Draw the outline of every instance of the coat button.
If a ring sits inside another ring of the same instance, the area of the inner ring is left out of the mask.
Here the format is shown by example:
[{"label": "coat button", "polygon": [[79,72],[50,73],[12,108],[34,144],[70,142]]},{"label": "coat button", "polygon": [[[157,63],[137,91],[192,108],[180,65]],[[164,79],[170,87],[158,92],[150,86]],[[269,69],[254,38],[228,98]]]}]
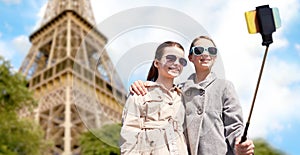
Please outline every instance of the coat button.
[{"label": "coat button", "polygon": [[185,92],[186,97],[187,96],[191,96],[191,90],[189,90]]},{"label": "coat button", "polygon": [[198,115],[200,115],[204,112],[200,109],[198,109],[197,112]]},{"label": "coat button", "polygon": [[205,94],[205,90],[204,89],[200,89],[199,92],[200,96],[203,96]]},{"label": "coat button", "polygon": [[153,147],[154,147],[154,141],[150,141],[150,146]]}]

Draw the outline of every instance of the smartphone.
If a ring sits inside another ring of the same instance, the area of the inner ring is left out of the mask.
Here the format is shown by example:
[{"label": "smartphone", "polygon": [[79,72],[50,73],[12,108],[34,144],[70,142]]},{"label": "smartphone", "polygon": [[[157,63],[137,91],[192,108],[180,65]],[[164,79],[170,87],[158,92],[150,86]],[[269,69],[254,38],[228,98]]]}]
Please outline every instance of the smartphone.
[{"label": "smartphone", "polygon": [[279,15],[279,11],[278,8],[272,8],[272,11],[274,19],[276,29],[280,28],[281,26],[281,20]]},{"label": "smartphone", "polygon": [[[252,10],[252,11],[245,12],[245,17],[246,19],[248,32],[251,34],[254,34],[260,32],[259,30],[258,21],[256,17],[256,10]],[[278,8],[272,8],[272,12],[273,16],[276,29],[280,28],[281,26],[281,20],[279,15],[279,11]]]},{"label": "smartphone", "polygon": [[246,19],[248,32],[251,34],[254,34],[259,32],[258,22],[256,16],[256,10],[252,10],[252,11],[245,12],[245,17]]}]

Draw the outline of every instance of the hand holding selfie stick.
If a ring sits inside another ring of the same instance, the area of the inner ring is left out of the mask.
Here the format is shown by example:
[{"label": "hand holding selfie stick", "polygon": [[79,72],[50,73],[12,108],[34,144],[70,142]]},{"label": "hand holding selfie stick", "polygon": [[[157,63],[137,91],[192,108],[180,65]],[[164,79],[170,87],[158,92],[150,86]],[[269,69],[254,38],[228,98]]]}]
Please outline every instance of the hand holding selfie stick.
[{"label": "hand holding selfie stick", "polygon": [[242,135],[240,143],[246,142],[247,138],[247,132],[249,127],[252,114],[258,90],[262,75],[267,54],[269,47],[269,46],[272,42],[273,44],[272,33],[276,31],[277,30],[275,29],[280,27],[280,20],[278,10],[277,8],[270,8],[269,5],[264,5],[262,6],[256,7],[256,10],[250,11],[245,13],[245,15],[247,23],[248,31],[250,34],[257,33],[259,32],[261,35],[263,40],[262,45],[266,46],[266,47],[262,63],[260,70],[258,79],[251,106],[250,112],[246,124],[243,135]]}]

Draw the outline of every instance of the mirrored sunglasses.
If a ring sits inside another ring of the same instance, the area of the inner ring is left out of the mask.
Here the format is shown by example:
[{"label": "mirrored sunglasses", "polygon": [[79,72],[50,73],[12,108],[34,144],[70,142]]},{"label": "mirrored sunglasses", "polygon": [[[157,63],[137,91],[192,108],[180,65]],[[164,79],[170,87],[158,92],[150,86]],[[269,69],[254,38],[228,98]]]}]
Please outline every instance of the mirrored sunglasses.
[{"label": "mirrored sunglasses", "polygon": [[208,51],[208,53],[212,56],[216,56],[217,54],[217,48],[215,47],[208,47],[208,48],[200,46],[194,46],[196,47],[192,47],[190,53],[191,55],[192,53],[197,56],[198,56],[204,53],[204,51]]},{"label": "mirrored sunglasses", "polygon": [[174,63],[177,59],[178,58],[179,59],[179,63],[183,66],[186,66],[187,64],[187,60],[186,59],[181,57],[181,58],[176,57],[178,56],[172,55],[167,55],[165,56],[167,61],[167,62],[172,63]]}]

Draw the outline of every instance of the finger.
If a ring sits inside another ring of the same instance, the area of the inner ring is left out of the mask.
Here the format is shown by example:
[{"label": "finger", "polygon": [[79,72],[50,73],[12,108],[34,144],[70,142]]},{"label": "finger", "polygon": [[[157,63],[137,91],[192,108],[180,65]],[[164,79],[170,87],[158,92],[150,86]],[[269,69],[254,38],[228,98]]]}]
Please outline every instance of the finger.
[{"label": "finger", "polygon": [[143,96],[143,91],[141,91],[140,84],[140,82],[139,81],[135,81],[131,86],[135,94],[140,95],[142,94]]},{"label": "finger", "polygon": [[254,144],[252,140],[249,140],[245,141],[245,145],[244,143],[243,145],[249,148],[253,148],[252,147],[254,148]]},{"label": "finger", "polygon": [[144,93],[146,94],[148,92],[146,87],[149,87],[151,82],[147,81],[145,82],[141,81],[142,84],[140,85],[144,87],[142,87]]},{"label": "finger", "polygon": [[241,139],[240,137],[237,137],[235,141],[235,144],[239,144]]},{"label": "finger", "polygon": [[140,95],[143,93],[140,91],[139,84],[136,80],[131,86],[132,89],[134,94]]},{"label": "finger", "polygon": [[144,85],[145,85],[143,81],[139,80],[137,81],[136,82],[135,80],[134,85],[137,92],[138,90],[139,94],[144,95],[148,92],[147,91]]},{"label": "finger", "polygon": [[253,155],[254,154],[254,150],[250,149],[252,150],[248,150],[241,153],[243,155]]},{"label": "finger", "polygon": [[250,155],[254,154],[254,149],[255,147],[252,141],[248,141],[247,143],[239,144],[234,145],[236,146],[235,148],[236,154],[241,155]]},{"label": "finger", "polygon": [[135,94],[140,95],[140,93],[134,84],[133,83],[130,87],[130,92],[131,94]]},{"label": "finger", "polygon": [[246,140],[245,142],[241,143],[241,146],[246,147],[251,146],[249,145],[254,145],[252,140]]},{"label": "finger", "polygon": [[138,83],[135,85],[138,90],[140,94],[145,95],[147,90],[146,89],[144,85],[144,82],[140,80],[136,82]]},{"label": "finger", "polygon": [[236,154],[239,155],[253,155],[254,153],[254,149],[250,149],[248,150],[236,150]]},{"label": "finger", "polygon": [[129,89],[130,94],[134,94],[134,92],[132,88],[132,86],[130,86]]}]

